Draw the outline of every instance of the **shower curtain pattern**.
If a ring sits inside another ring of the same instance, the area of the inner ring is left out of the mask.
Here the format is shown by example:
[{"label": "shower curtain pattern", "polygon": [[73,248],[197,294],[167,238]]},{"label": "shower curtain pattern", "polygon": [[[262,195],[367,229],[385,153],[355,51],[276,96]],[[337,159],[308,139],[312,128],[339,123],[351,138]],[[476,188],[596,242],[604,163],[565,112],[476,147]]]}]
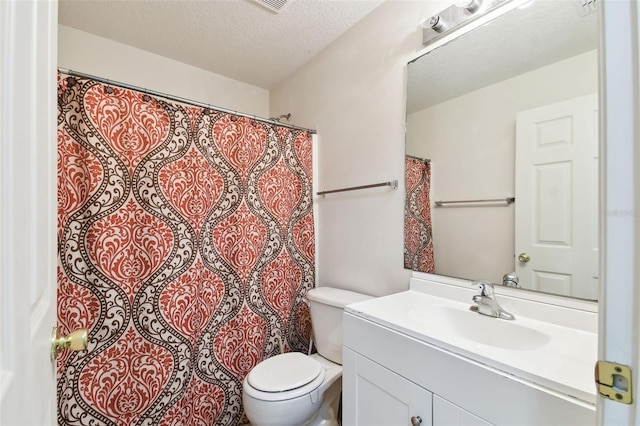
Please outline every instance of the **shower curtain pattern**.
[{"label": "shower curtain pattern", "polygon": [[405,156],[405,182],[406,192],[405,196],[404,267],[417,271],[435,273],[433,240],[432,239],[432,227],[430,205],[430,191],[431,173],[430,162],[412,157]]},{"label": "shower curtain pattern", "polygon": [[63,352],[58,360],[58,423],[68,425],[237,425],[243,418],[241,391],[243,377],[261,360],[278,353],[281,342],[286,350],[305,351],[309,345],[310,319],[303,297],[314,284],[314,234],[312,208],[311,136],[307,133],[220,112],[152,98],[140,92],[106,86],[95,81],[59,75],[58,130],[58,286],[58,324],[63,334],[79,327],[89,327],[88,352]]}]

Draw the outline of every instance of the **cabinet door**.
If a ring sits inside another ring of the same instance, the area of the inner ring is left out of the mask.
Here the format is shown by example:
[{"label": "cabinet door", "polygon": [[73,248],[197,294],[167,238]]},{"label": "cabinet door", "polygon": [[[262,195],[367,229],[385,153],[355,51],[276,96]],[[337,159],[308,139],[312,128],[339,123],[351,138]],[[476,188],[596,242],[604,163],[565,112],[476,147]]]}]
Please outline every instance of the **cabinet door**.
[{"label": "cabinet door", "polygon": [[355,425],[370,426],[400,426],[416,424],[423,426],[431,426],[432,422],[431,405],[432,407],[431,393],[425,389],[360,355],[355,356],[355,378],[344,377],[345,381],[355,379],[355,396],[354,407],[344,407],[345,410],[351,409],[355,410],[355,416],[351,416],[351,420],[355,417]]},{"label": "cabinet door", "polygon": [[437,395],[433,395],[433,426],[492,426],[490,423],[474,415],[454,404],[442,398]]}]

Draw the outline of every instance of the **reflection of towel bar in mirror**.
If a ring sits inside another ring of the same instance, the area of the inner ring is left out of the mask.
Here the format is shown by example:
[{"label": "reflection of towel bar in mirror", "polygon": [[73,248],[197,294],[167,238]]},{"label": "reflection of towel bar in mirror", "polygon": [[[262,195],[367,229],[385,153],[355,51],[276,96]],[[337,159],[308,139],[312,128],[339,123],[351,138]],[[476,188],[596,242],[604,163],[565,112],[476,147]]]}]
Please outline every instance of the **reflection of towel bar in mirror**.
[{"label": "reflection of towel bar in mirror", "polygon": [[509,205],[515,202],[515,197],[506,197],[508,198],[488,199],[464,200],[442,201],[435,201],[435,205],[439,207],[446,206],[444,205],[451,204],[474,203],[489,203],[504,202]]},{"label": "reflection of towel bar in mirror", "polygon": [[360,186],[351,187],[332,190],[326,191],[317,192],[317,195],[323,195],[331,193],[335,193],[340,192],[358,190],[372,188],[386,186],[391,186],[394,190],[398,190],[398,181],[396,180],[391,181],[373,184]]}]

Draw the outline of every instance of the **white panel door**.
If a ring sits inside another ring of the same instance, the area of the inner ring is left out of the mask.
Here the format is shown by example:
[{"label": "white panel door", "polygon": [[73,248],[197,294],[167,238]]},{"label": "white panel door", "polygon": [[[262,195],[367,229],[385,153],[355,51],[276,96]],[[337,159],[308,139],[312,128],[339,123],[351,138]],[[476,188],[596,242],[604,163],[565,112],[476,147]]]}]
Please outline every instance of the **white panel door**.
[{"label": "white panel door", "polygon": [[55,425],[55,367],[50,358],[50,335],[55,322],[56,304],[56,119],[57,2],[52,1],[1,0],[0,5],[0,150],[0,380],[0,425]]},{"label": "white panel door", "polygon": [[432,426],[431,398],[432,394],[427,390],[360,355],[355,356],[355,404],[349,410],[355,410],[355,425],[368,426],[400,426],[416,424],[423,426]]},{"label": "white panel door", "polygon": [[597,299],[598,271],[598,109],[597,95],[589,95],[522,112],[517,115],[516,144],[515,270],[520,277],[520,285],[524,288],[589,299]]}]

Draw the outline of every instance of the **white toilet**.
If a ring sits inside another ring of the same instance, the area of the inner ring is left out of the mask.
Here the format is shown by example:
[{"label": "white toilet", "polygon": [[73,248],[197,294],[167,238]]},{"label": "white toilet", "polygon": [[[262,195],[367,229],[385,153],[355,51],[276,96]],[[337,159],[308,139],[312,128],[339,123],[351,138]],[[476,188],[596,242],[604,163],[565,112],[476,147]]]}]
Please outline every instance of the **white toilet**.
[{"label": "white toilet", "polygon": [[281,354],[262,361],[251,370],[243,382],[243,401],[246,414],[252,426],[298,426],[307,425],[338,426],[337,415],[342,383],[342,318],[344,306],[361,301],[368,300],[371,296],[329,287],[321,287],[309,290],[307,297],[309,304],[316,348],[318,353],[309,356],[296,352]]}]

